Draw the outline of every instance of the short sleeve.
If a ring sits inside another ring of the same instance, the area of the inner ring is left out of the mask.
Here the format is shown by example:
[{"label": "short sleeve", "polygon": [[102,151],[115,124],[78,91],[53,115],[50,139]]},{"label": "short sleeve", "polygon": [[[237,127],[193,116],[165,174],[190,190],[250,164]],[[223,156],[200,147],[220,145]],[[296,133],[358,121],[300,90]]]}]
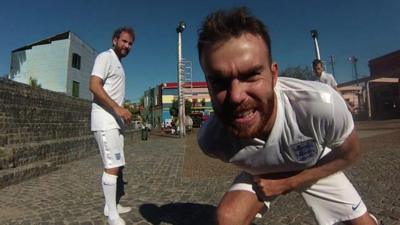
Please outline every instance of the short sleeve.
[{"label": "short sleeve", "polygon": [[325,142],[328,147],[333,149],[339,146],[344,142],[354,129],[354,124],[352,116],[346,105],[346,104],[342,96],[336,91],[332,89],[332,115],[330,119],[329,123],[327,123],[326,131],[326,135]]},{"label": "short sleeve", "polygon": [[95,61],[91,75],[97,76],[103,80],[105,80],[110,66],[110,58],[108,54],[106,53],[101,53],[96,57]]}]

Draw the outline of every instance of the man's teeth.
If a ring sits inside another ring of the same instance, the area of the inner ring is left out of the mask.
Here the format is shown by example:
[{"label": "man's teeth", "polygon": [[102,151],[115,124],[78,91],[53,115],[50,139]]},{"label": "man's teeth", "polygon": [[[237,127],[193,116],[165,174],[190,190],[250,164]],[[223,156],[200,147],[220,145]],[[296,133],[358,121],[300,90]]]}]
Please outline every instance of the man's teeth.
[{"label": "man's teeth", "polygon": [[238,118],[242,118],[247,117],[251,115],[252,115],[253,111],[254,110],[247,110],[249,111],[242,112],[238,114],[237,115]]}]

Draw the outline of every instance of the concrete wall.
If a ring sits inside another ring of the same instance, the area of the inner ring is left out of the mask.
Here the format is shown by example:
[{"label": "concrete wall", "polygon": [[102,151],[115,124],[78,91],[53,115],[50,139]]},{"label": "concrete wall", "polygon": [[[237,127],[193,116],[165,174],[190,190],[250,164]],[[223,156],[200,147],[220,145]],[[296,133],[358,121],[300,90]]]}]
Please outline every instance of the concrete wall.
[{"label": "concrete wall", "polygon": [[[23,50],[13,52],[11,56],[10,78],[21,83],[29,84],[30,77],[36,79],[42,88],[58,92],[66,93],[67,95],[72,96],[72,86],[73,81],[79,82],[79,98],[91,100],[91,95],[88,89],[89,85],[89,78],[97,53],[94,49],[84,42],[72,32],[68,32],[64,38],[60,40],[54,40],[48,43],[37,44]],[[74,52],[81,57],[79,69],[72,67],[72,60]]]},{"label": "concrete wall", "polygon": [[[68,59],[69,59],[68,64],[68,72],[66,90],[67,95],[72,96],[72,85],[73,81],[79,82],[79,97],[84,99],[91,100],[92,96],[88,89],[89,85],[89,78],[91,74],[95,59],[97,55],[97,52],[87,44],[80,39],[73,33],[71,31],[70,36],[70,47]],[[81,62],[80,69],[73,68],[72,64],[73,52],[81,56]]]},{"label": "concrete wall", "polygon": [[[61,164],[95,154],[98,154],[97,145],[91,133],[89,120],[91,106],[89,101],[67,96],[63,94],[41,89],[33,89],[27,85],[16,82],[5,80],[0,80],[0,188],[19,181],[57,169]],[[135,130],[128,130],[126,133],[126,143],[140,139],[140,133]]]}]

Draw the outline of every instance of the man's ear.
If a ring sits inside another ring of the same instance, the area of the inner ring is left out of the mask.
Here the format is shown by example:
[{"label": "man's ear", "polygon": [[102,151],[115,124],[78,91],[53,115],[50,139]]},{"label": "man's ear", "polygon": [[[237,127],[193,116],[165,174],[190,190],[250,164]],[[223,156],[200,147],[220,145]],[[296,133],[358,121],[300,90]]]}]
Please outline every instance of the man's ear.
[{"label": "man's ear", "polygon": [[113,46],[116,46],[117,42],[117,38],[113,38],[112,41]]},{"label": "man's ear", "polygon": [[272,62],[271,65],[271,71],[273,86],[275,87],[278,77],[279,72],[278,65],[276,62]]}]

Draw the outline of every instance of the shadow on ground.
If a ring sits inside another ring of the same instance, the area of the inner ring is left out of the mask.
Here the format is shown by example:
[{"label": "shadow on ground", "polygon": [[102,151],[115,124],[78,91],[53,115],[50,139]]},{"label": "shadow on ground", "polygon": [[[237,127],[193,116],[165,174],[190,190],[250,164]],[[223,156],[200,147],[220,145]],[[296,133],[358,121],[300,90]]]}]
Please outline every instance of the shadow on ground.
[{"label": "shadow on ground", "polygon": [[160,206],[153,204],[144,204],[140,206],[139,210],[143,217],[150,223],[154,225],[158,225],[162,223],[168,223],[174,225],[211,225],[215,224],[215,217],[216,207],[211,205],[204,204],[186,203],[172,203]]},{"label": "shadow on ground", "polygon": [[[171,203],[162,206],[158,206],[154,204],[144,204],[139,207],[139,210],[141,214],[147,221],[153,225],[159,225],[162,223],[168,223],[174,225],[216,225],[215,217],[216,213],[216,207],[212,205],[191,203]],[[251,225],[255,225],[253,222]]]}]

